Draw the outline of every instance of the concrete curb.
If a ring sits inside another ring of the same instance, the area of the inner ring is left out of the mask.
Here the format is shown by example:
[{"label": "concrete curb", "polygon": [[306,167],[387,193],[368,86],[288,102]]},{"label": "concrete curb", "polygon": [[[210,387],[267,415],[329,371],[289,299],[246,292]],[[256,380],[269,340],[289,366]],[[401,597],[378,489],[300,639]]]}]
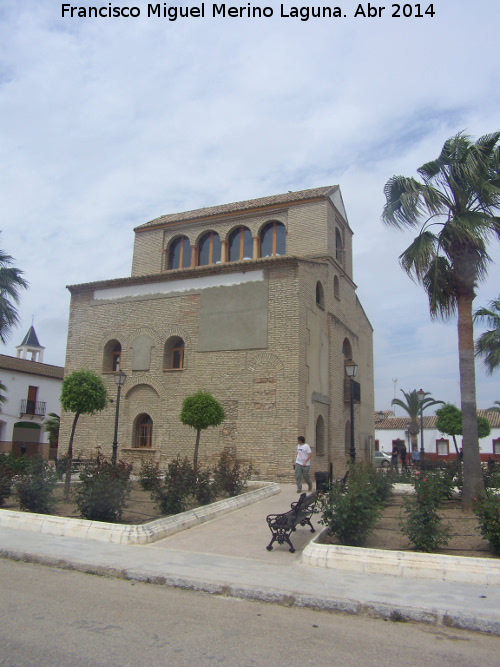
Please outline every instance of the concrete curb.
[{"label": "concrete curb", "polygon": [[338,545],[320,544],[322,532],[312,540],[303,551],[301,557],[302,564],[314,567],[321,567],[354,573],[381,575],[390,575],[402,577],[430,579],[451,582],[473,583],[481,585],[500,586],[500,560],[493,558],[482,558],[400,551],[382,550]]},{"label": "concrete curb", "polygon": [[323,597],[282,591],[271,588],[224,584],[177,576],[149,575],[140,570],[115,568],[106,566],[98,566],[82,561],[70,561],[53,557],[36,555],[0,548],[0,557],[22,562],[31,563],[105,577],[110,577],[133,581],[208,593],[209,594],[278,604],[288,607],[297,607],[346,614],[364,616],[396,622],[410,622],[466,630],[500,636],[500,620],[492,617],[438,609],[423,610],[397,604],[370,602],[359,602],[345,598]]},{"label": "concrete curb", "polygon": [[118,544],[138,545],[151,543],[181,531],[187,529],[264,499],[280,492],[279,484],[273,483],[259,482],[259,488],[247,492],[235,497],[225,499],[218,502],[144,524],[118,524],[40,514],[33,514],[8,510],[0,510],[0,527],[68,537],[74,537]]}]

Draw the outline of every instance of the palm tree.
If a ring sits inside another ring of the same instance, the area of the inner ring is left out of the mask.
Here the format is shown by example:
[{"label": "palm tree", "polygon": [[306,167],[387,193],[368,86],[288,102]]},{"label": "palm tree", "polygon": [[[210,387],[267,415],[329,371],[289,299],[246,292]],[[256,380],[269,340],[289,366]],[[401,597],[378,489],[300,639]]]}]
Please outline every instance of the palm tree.
[{"label": "palm tree", "polygon": [[474,322],[486,320],[489,330],[483,333],[476,342],[475,347],[476,356],[482,357],[486,366],[488,374],[492,374],[494,370],[500,366],[500,296],[495,300],[491,300],[488,308],[480,308],[474,314]]},{"label": "palm tree", "polygon": [[47,432],[50,445],[53,446],[57,445],[59,436],[60,420],[60,416],[55,413],[49,413],[44,425],[44,430]]},{"label": "palm tree", "polygon": [[11,266],[14,259],[0,249],[0,340],[4,345],[8,340],[12,330],[17,324],[19,320],[17,310],[15,306],[19,301],[19,295],[20,289],[26,289],[29,285],[22,277],[23,272],[18,269]]},{"label": "palm tree", "polygon": [[402,408],[409,416],[410,420],[409,429],[408,428],[411,438],[411,447],[413,451],[418,449],[418,442],[417,437],[420,431],[419,422],[420,410],[422,410],[433,405],[441,404],[444,402],[435,400],[430,396],[430,392],[425,392],[424,399],[421,404],[419,399],[418,392],[416,389],[406,392],[401,389],[401,391],[405,397],[405,401],[396,398],[392,400],[391,405],[396,405]]},{"label": "palm tree", "polygon": [[474,144],[469,137],[460,133],[446,141],[439,157],[417,169],[423,180],[394,175],[385,185],[386,202],[382,218],[385,224],[400,228],[417,228],[420,232],[411,244],[400,256],[401,267],[414,279],[422,284],[428,296],[431,318],[447,318],[458,312],[458,338],[461,405],[463,420],[463,509],[471,512],[474,495],[484,492],[479,449],[477,423],[472,306],[477,283],[486,276],[490,258],[487,252],[487,242],[492,238],[500,239],[500,219],[497,214],[500,206],[500,132],[481,137]]},{"label": "palm tree", "polygon": [[500,401],[495,401],[494,404],[496,404],[492,407],[487,409],[487,412],[492,412],[490,411],[496,412],[500,412]]}]

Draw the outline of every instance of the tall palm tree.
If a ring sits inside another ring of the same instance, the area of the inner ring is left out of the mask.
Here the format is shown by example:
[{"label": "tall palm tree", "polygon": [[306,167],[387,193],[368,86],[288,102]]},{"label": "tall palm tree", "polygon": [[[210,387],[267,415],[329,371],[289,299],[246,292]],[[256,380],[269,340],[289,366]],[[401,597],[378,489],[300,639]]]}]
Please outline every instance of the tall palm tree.
[{"label": "tall palm tree", "polygon": [[4,345],[8,340],[12,330],[17,324],[19,320],[17,310],[15,306],[19,301],[19,293],[21,289],[25,289],[29,286],[22,276],[23,272],[18,269],[11,266],[13,262],[13,258],[0,249],[0,340]]},{"label": "tall palm tree", "polygon": [[433,405],[441,404],[444,402],[435,400],[430,396],[430,392],[425,392],[424,399],[421,404],[419,399],[418,392],[416,389],[406,392],[401,389],[401,391],[405,397],[405,401],[395,398],[392,400],[391,405],[396,405],[400,407],[408,414],[410,419],[409,430],[411,438],[411,446],[413,451],[418,449],[418,441],[417,437],[420,431],[419,422],[420,411],[422,405],[422,410]]},{"label": "tall palm tree", "polygon": [[490,258],[487,252],[487,242],[492,238],[500,239],[500,219],[498,215],[500,204],[500,131],[484,136],[473,143],[469,137],[460,133],[446,141],[438,158],[417,169],[423,181],[411,177],[393,176],[385,185],[386,202],[382,217],[384,223],[399,228],[417,228],[420,232],[411,244],[400,256],[401,267],[414,279],[422,284],[428,296],[431,318],[447,318],[458,312],[458,340],[461,405],[463,420],[463,509],[471,512],[474,496],[484,490],[478,443],[472,306],[477,283],[486,276]]},{"label": "tall palm tree", "polygon": [[495,404],[494,406],[487,409],[487,412],[492,412],[490,411],[496,412],[500,412],[500,401],[495,401],[494,404]]},{"label": "tall palm tree", "polygon": [[500,366],[500,296],[495,300],[490,301],[489,307],[481,308],[474,313],[474,322],[486,320],[489,330],[483,333],[476,342],[475,347],[476,356],[482,357],[486,366],[488,374],[492,374],[494,370]]}]

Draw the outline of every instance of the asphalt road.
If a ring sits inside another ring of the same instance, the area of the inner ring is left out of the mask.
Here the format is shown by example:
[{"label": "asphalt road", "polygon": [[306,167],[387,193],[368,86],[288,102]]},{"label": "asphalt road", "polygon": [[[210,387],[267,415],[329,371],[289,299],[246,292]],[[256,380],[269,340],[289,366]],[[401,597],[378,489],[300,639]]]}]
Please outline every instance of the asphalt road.
[{"label": "asphalt road", "polygon": [[256,665],[283,665],[289,667],[308,665],[340,665],[344,667],[365,665],[404,666],[438,665],[442,667],[467,665],[478,667],[499,664],[500,638],[462,631],[348,616],[223,597],[91,575],[0,559],[0,667],[88,667],[92,666],[123,667],[197,665],[251,666]]}]

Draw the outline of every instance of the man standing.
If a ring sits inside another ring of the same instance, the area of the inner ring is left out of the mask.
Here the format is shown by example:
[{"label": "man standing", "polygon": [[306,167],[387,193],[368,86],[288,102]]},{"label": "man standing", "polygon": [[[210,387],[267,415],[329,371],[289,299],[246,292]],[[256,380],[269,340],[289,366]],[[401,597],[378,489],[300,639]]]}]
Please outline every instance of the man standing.
[{"label": "man standing", "polygon": [[312,491],[312,486],[309,473],[310,469],[310,461],[312,454],[311,448],[305,443],[305,439],[303,436],[299,436],[297,440],[298,441],[297,450],[297,455],[294,467],[295,469],[295,477],[297,485],[297,493],[301,493],[302,489],[302,478],[308,485],[308,491]]}]

